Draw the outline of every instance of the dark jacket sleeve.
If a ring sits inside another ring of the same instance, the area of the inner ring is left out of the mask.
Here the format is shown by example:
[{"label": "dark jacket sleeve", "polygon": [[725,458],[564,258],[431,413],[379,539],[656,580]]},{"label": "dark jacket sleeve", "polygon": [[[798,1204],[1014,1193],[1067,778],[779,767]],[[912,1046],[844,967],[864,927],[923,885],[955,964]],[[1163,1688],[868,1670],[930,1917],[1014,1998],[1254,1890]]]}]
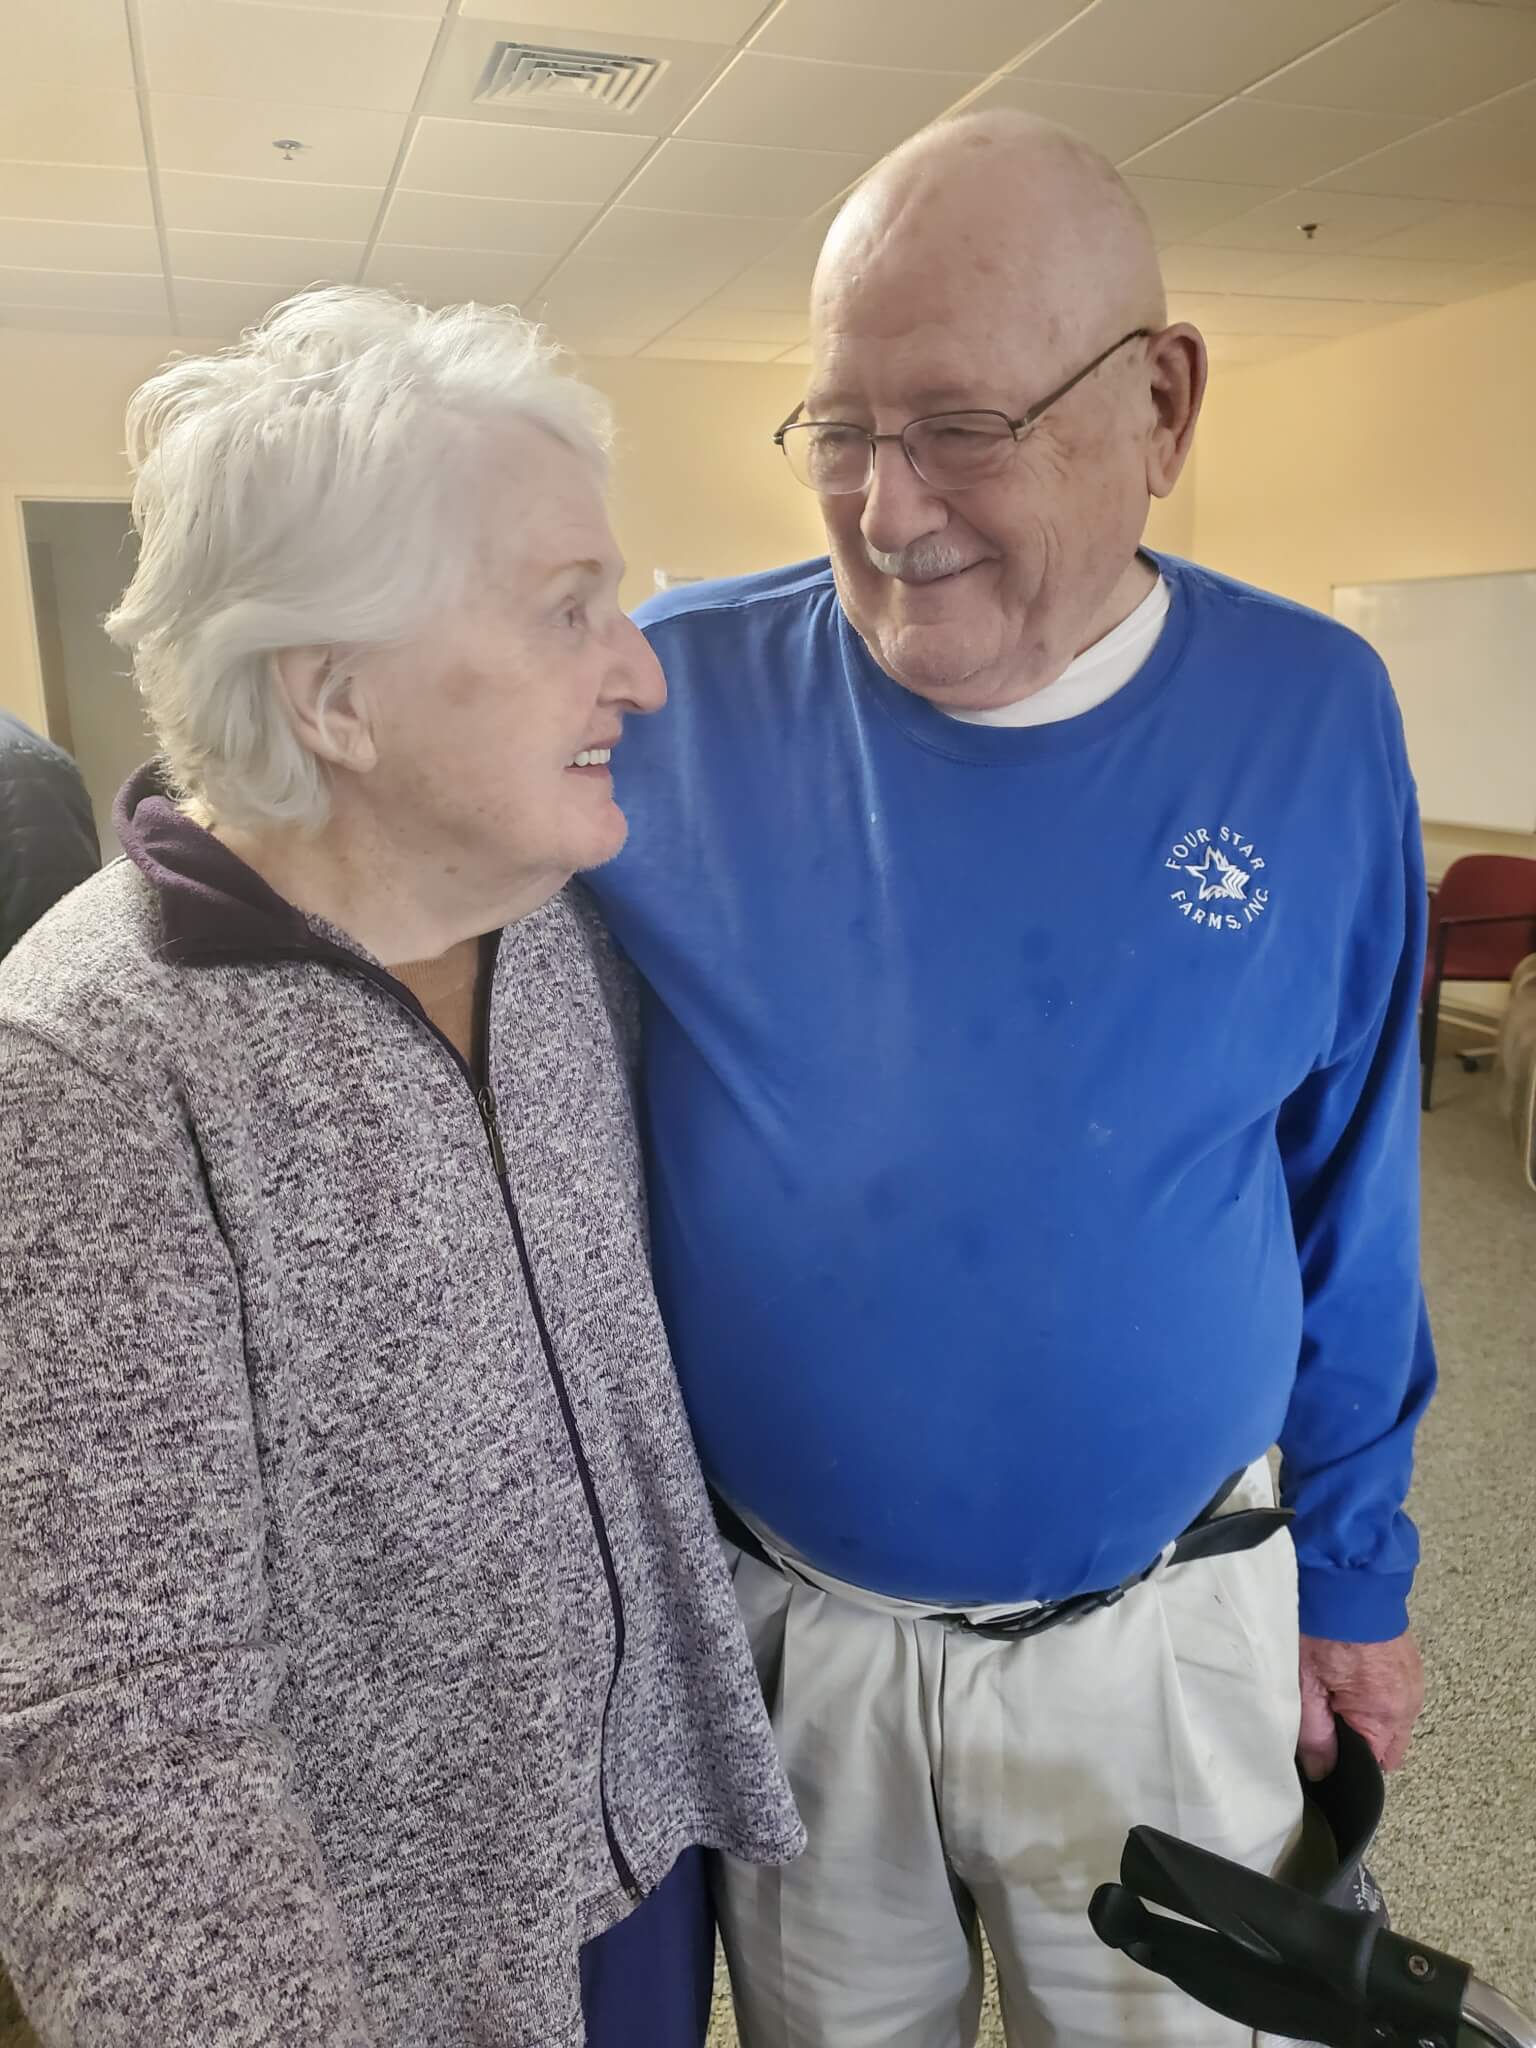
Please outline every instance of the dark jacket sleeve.
[{"label": "dark jacket sleeve", "polygon": [[10,951],[23,934],[62,898],[100,867],[100,852],[91,803],[79,771],[67,755],[25,730],[0,746],[0,958]]}]

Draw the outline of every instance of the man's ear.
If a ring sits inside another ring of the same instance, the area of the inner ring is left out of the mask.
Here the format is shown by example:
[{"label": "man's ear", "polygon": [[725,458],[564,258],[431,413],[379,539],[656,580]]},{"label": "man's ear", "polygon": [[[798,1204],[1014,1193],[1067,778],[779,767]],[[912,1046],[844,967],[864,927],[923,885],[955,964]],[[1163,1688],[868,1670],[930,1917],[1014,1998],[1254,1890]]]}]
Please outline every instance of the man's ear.
[{"label": "man's ear", "polygon": [[1147,484],[1152,497],[1165,498],[1173,491],[1188,457],[1207,384],[1208,366],[1206,347],[1198,330],[1186,323],[1176,323],[1154,336],[1149,348],[1148,364],[1155,417],[1153,430],[1147,445]]},{"label": "man's ear", "polygon": [[366,774],[376,766],[378,757],[367,693],[356,672],[335,648],[309,647],[282,650],[273,656],[273,678],[290,722],[301,743],[322,762]]}]

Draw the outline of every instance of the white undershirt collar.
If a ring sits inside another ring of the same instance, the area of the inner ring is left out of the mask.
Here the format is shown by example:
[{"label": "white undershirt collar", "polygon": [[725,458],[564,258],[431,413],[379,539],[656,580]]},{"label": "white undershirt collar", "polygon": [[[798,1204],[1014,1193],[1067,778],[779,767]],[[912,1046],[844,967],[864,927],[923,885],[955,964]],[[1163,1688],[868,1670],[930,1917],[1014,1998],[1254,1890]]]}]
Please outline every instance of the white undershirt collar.
[{"label": "white undershirt collar", "polygon": [[1108,700],[1136,675],[1154,649],[1169,609],[1170,593],[1166,580],[1159,574],[1153,590],[1120,625],[1076,657],[1052,684],[1014,703],[982,710],[948,710],[946,714],[960,722],[999,727],[1022,727],[1055,723],[1080,716]]}]

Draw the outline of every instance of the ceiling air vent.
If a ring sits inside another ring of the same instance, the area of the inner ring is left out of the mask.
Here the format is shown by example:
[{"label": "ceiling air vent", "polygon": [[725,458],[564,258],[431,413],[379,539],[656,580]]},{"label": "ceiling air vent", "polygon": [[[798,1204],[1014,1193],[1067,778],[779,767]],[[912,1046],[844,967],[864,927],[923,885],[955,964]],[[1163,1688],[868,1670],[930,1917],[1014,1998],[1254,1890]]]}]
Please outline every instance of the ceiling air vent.
[{"label": "ceiling air vent", "polygon": [[476,103],[497,106],[561,107],[577,104],[620,112],[632,111],[666,67],[667,60],[502,41],[494,45],[479,89],[475,95]]}]

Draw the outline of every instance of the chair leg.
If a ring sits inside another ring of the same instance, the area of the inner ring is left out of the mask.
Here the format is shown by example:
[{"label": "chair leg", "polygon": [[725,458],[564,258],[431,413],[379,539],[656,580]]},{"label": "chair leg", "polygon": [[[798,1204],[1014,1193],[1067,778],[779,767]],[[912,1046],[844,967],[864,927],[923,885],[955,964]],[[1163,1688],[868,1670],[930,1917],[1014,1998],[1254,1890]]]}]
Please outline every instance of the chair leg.
[{"label": "chair leg", "polygon": [[1432,1104],[1432,1093],[1438,1034],[1440,986],[1437,981],[1431,987],[1424,1001],[1421,1023],[1421,1064],[1422,1068],[1421,1109],[1426,1113],[1430,1111]]}]

